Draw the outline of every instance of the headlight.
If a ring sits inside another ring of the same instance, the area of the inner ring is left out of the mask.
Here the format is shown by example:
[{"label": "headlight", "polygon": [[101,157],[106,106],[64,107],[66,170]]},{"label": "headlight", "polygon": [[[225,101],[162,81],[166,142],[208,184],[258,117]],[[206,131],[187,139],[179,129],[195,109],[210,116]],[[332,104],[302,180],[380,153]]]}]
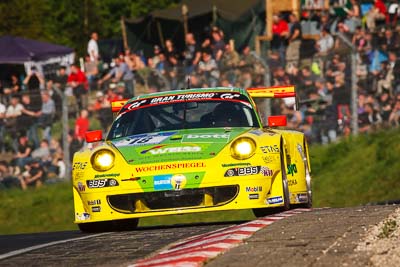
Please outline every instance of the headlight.
[{"label": "headlight", "polygon": [[91,163],[93,167],[96,171],[106,171],[112,168],[114,164],[115,157],[114,153],[110,150],[106,149],[102,149],[98,151],[97,151],[92,155],[91,159]]},{"label": "headlight", "polygon": [[241,160],[247,159],[251,157],[255,152],[256,148],[256,144],[254,140],[250,138],[246,137],[241,137],[243,138],[239,138],[232,143],[231,148],[231,154],[233,158]]}]

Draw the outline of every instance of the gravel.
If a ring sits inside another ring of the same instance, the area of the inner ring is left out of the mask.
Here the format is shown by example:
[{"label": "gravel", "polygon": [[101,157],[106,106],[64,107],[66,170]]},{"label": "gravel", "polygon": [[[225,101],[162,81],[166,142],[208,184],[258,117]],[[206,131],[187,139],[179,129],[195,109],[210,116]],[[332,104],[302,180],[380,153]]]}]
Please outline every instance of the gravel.
[{"label": "gravel", "polygon": [[377,224],[369,228],[364,238],[358,245],[355,250],[356,253],[365,253],[368,255],[371,266],[400,266],[400,208],[398,208],[384,220]]}]

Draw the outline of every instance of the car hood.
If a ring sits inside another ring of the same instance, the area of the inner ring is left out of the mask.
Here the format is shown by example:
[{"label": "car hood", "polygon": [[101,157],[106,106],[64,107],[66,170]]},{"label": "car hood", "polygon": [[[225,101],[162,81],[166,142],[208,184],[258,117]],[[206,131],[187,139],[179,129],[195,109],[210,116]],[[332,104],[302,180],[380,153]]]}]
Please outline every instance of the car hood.
[{"label": "car hood", "polygon": [[113,145],[123,156],[128,163],[133,165],[166,162],[188,160],[208,159],[215,156],[228,144],[234,139],[240,135],[247,132],[252,128],[215,128],[213,129],[191,129],[134,135],[110,141]]}]

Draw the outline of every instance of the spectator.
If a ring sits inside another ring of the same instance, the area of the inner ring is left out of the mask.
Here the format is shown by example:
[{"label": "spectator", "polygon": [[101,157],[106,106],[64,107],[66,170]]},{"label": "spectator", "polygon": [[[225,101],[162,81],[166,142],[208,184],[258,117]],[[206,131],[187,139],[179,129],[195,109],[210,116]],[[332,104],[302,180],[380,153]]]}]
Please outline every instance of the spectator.
[{"label": "spectator", "polygon": [[56,110],[55,109],[55,104],[53,100],[47,91],[43,91],[41,94],[42,100],[42,107],[40,111],[38,112],[39,120],[38,120],[40,127],[42,127],[44,131],[43,130],[43,135],[45,139],[49,142],[50,142],[51,138],[51,129],[55,115]]},{"label": "spectator", "polygon": [[6,106],[2,103],[0,101],[0,136],[3,138],[0,138],[0,153],[4,153],[6,149],[4,140],[5,134],[5,124],[6,110]]},{"label": "spectator", "polygon": [[389,21],[389,25],[393,27],[394,28],[396,27],[399,14],[400,14],[400,6],[398,2],[398,0],[391,0],[388,9]]},{"label": "spectator", "polygon": [[98,35],[96,32],[92,32],[91,37],[91,38],[88,43],[87,48],[87,54],[89,55],[90,59],[90,61],[96,62],[98,61],[100,57],[98,45],[97,40],[98,42]]},{"label": "spectator", "polygon": [[397,95],[397,99],[390,114],[389,119],[389,125],[392,126],[398,127],[400,123],[400,97],[398,96]]},{"label": "spectator", "polygon": [[19,96],[15,95],[14,94],[11,98],[10,103],[7,108],[5,115],[5,123],[8,135],[9,134],[12,138],[16,135],[17,131],[17,123],[18,117],[22,115],[23,106],[20,102]]},{"label": "spectator", "polygon": [[49,145],[49,143],[47,139],[42,139],[39,147],[33,150],[31,154],[32,158],[35,158],[40,160],[42,164],[46,165],[50,160],[51,162],[51,155]]},{"label": "spectator", "polygon": [[271,43],[271,47],[272,51],[278,51],[280,55],[280,56],[284,61],[285,57],[285,53],[287,45],[287,41],[289,33],[289,26],[287,22],[280,16],[282,15],[274,14],[273,17],[272,33],[273,35]]},{"label": "spectator", "polygon": [[111,80],[112,83],[124,82],[126,88],[129,93],[133,96],[133,87],[134,75],[132,71],[131,71],[126,63],[120,58],[118,57],[114,59],[115,65],[115,67],[111,69],[111,71],[104,76],[104,77],[100,79],[98,83],[101,85],[102,84],[106,81]]},{"label": "spectator", "polygon": [[38,128],[38,115],[37,113],[38,111],[35,106],[31,103],[31,99],[30,94],[26,93],[25,92],[22,96],[21,103],[23,105],[23,109],[21,111],[21,115],[18,117],[17,122],[17,131],[26,130],[27,132],[28,139],[33,143],[33,147],[35,148],[39,146]]},{"label": "spectator", "polygon": [[388,22],[389,17],[388,16],[387,9],[384,2],[381,0],[374,0],[374,4],[371,8],[366,15],[366,22],[367,26],[370,31],[375,31],[376,26],[376,22],[377,20],[384,21]]},{"label": "spectator", "polygon": [[61,65],[58,71],[57,75],[54,80],[54,85],[62,91],[64,91],[68,81],[68,76],[66,72],[66,67]]},{"label": "spectator", "polygon": [[364,110],[365,109],[364,113],[360,114],[359,119],[359,131],[362,133],[370,132],[376,128],[382,121],[380,114],[376,111],[371,103],[367,103],[366,102]]},{"label": "spectator", "polygon": [[88,117],[89,114],[87,110],[86,109],[82,109],[80,113],[80,116],[76,119],[75,126],[75,135],[76,137],[79,141],[82,144],[85,139],[85,135],[89,128],[90,123]]},{"label": "spectator", "polygon": [[152,58],[152,59],[154,66],[158,66],[157,65],[160,61],[160,57],[159,55],[161,51],[160,47],[157,45],[155,45],[154,48],[154,54]]},{"label": "spectator", "polygon": [[87,78],[89,85],[90,90],[94,90],[97,89],[96,82],[96,78],[97,80],[99,72],[98,68],[98,64],[97,61],[92,61],[89,55],[88,55],[86,56],[85,57],[85,61],[84,66],[85,74]]},{"label": "spectator", "polygon": [[299,62],[300,54],[300,50],[302,35],[301,26],[296,15],[294,14],[290,14],[289,18],[290,22],[290,30],[288,38],[288,46],[286,52],[286,62],[289,64],[297,67]]},{"label": "spectator", "polygon": [[199,62],[201,58],[201,55],[200,48],[195,39],[193,33],[187,33],[185,37],[185,49],[183,53],[184,60],[185,74],[189,75],[193,72],[195,67]]},{"label": "spectator", "polygon": [[205,79],[209,80],[210,81],[210,85],[211,87],[215,87],[217,85],[220,74],[216,61],[212,58],[210,52],[208,51],[203,51],[202,55],[202,59],[200,62],[198,66],[198,71],[200,75],[204,75]]},{"label": "spectator", "polygon": [[8,103],[11,95],[18,94],[21,92],[21,87],[20,82],[16,74],[12,74],[10,77],[10,81],[3,89],[3,93],[5,97],[3,98],[6,104],[7,103]]},{"label": "spectator", "polygon": [[20,132],[19,134],[16,153],[11,161],[11,166],[14,167],[13,171],[14,175],[18,175],[22,172],[24,167],[31,159],[31,155],[33,148],[33,147],[29,141],[27,136],[25,132]]},{"label": "spectator", "polygon": [[[58,91],[55,90],[54,82],[52,80],[48,80],[46,83],[46,90],[54,102],[56,111],[55,114],[54,119],[56,120],[61,119],[62,109],[62,95],[60,95]],[[62,94],[62,91],[61,92]]]},{"label": "spectator", "polygon": [[225,43],[223,39],[223,32],[217,28],[214,28],[211,33],[212,39],[211,46],[213,58],[218,62],[219,62],[223,54],[224,49],[225,47]]},{"label": "spectator", "polygon": [[88,103],[87,98],[88,86],[88,82],[86,77],[84,73],[79,69],[77,65],[73,64],[70,67],[71,72],[68,77],[68,80],[67,85],[71,87],[72,88],[72,92],[75,97],[79,109],[86,108]]},{"label": "spectator", "polygon": [[65,149],[69,149],[70,159],[71,162],[73,159],[74,154],[82,148],[83,142],[78,139],[75,134],[73,130],[72,130],[68,132],[67,138],[69,146],[69,147]]},{"label": "spectator", "polygon": [[347,13],[347,17],[345,21],[345,23],[349,28],[350,32],[354,32],[357,27],[361,26],[361,14],[360,7],[358,1],[359,0],[350,0],[351,6],[351,8],[344,7],[343,10]]},{"label": "spectator", "polygon": [[45,172],[44,168],[40,165],[40,160],[38,159],[33,159],[27,164],[26,165],[26,171],[24,172],[20,175],[18,177],[21,183],[21,189],[26,190],[28,186],[35,186],[36,188],[40,187],[43,183],[45,178]]},{"label": "spectator", "polygon": [[40,72],[39,72],[35,66],[33,66],[28,73],[28,74],[24,80],[23,83],[27,86],[27,90],[30,91],[37,91],[44,87],[44,78]]},{"label": "spectator", "polygon": [[92,106],[90,111],[94,112],[95,115],[96,113],[96,117],[99,121],[104,133],[108,132],[108,128],[111,124],[113,118],[111,108],[111,102],[106,98],[102,92],[97,92],[96,95],[96,100]]}]

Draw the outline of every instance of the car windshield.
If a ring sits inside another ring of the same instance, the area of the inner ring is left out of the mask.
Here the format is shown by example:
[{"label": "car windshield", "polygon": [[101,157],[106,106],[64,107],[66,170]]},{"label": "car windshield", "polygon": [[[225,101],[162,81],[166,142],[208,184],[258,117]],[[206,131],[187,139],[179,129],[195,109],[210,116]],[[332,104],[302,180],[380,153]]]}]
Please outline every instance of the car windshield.
[{"label": "car windshield", "polygon": [[131,104],[132,109],[128,108],[123,109],[113,124],[109,133],[107,139],[114,139],[138,134],[163,131],[186,129],[228,127],[260,127],[255,112],[250,103],[244,101],[232,100],[217,100],[193,101],[188,101],[172,103],[143,104],[140,102]]}]

